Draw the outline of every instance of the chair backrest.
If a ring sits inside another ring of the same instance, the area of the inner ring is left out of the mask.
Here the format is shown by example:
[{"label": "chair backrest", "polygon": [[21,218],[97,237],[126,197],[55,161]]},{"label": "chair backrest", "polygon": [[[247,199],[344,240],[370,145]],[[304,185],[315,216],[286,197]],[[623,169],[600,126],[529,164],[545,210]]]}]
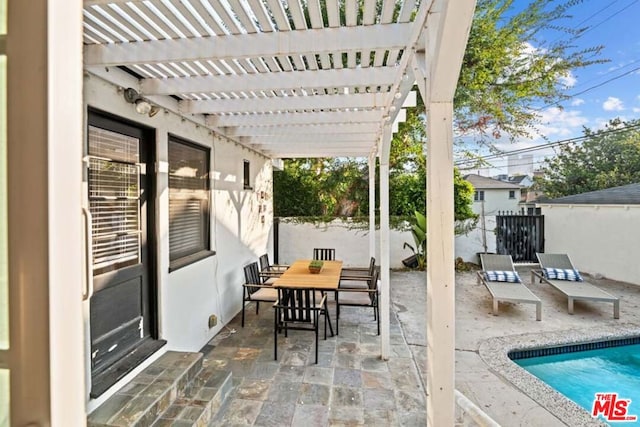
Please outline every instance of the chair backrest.
[{"label": "chair backrest", "polygon": [[[258,268],[258,264],[256,261],[244,266],[245,283],[248,285],[254,284],[259,286],[261,283],[260,276]],[[246,286],[250,294],[251,294],[258,290],[260,287]]]},{"label": "chair backrest", "polygon": [[269,258],[267,252],[259,257],[260,269],[260,271],[264,271],[266,269],[270,266]]},{"label": "chair backrest", "polygon": [[[377,292],[378,286],[379,274],[379,270],[375,268],[374,267],[374,272],[372,275],[372,279],[368,281],[368,286],[370,290],[376,290]],[[370,292],[369,294],[372,304],[374,303],[377,296],[374,292]]]},{"label": "chair backrest", "polygon": [[515,271],[515,269],[512,260],[511,255],[480,254],[482,266],[482,271]]},{"label": "chair backrest", "polygon": [[280,309],[281,317],[281,321],[288,322],[302,322],[313,323],[313,311],[316,306],[316,293],[313,289],[307,288],[284,288],[278,288],[278,301],[275,307]]},{"label": "chair backrest", "polygon": [[314,248],[313,251],[313,259],[316,260],[335,260],[335,249],[331,248]]},{"label": "chair backrest", "polygon": [[536,255],[542,268],[572,269],[576,270],[575,269],[568,255],[566,254],[555,254],[541,253],[537,253]]},{"label": "chair backrest", "polygon": [[376,269],[375,266],[375,258],[373,257],[371,257],[369,267],[369,275],[373,275]]}]

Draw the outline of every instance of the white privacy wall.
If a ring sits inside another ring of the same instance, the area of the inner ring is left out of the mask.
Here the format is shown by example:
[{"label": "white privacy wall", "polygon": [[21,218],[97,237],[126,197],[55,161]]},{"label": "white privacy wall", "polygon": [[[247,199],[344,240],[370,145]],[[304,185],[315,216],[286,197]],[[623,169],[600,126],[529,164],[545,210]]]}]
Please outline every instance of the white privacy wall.
[{"label": "white privacy wall", "polygon": [[545,219],[545,253],[567,253],[578,270],[594,275],[601,275],[608,278],[640,285],[640,206],[608,205],[552,205],[540,205]]},{"label": "white privacy wall", "polygon": [[[369,235],[368,226],[359,226],[337,219],[329,223],[301,223],[293,219],[283,218],[279,226],[279,263],[284,264],[290,263],[297,259],[312,258],[314,248],[336,248],[336,258],[343,261],[345,266],[364,266],[368,264],[369,258]],[[457,236],[455,240],[455,257],[461,256],[465,261],[479,263],[477,253],[482,251],[482,233],[480,228],[476,228],[466,235]],[[390,230],[390,268],[403,268],[402,260],[412,255],[411,249],[402,249],[405,242],[415,246],[411,231]],[[488,252],[495,252],[495,217],[488,217],[486,221]],[[377,230],[376,235],[376,259],[378,266],[380,259],[379,234]]]},{"label": "white privacy wall", "polygon": [[[126,103],[117,88],[96,77],[86,77],[84,90],[85,108],[92,107],[155,129],[156,139],[156,154],[160,172],[156,173],[157,195],[156,212],[157,254],[157,283],[159,294],[160,337],[167,340],[168,350],[198,351],[241,309],[243,274],[242,267],[266,252],[272,220],[272,173],[271,160],[255,152],[219,137],[203,127],[169,112],[162,111],[152,118],[136,113],[132,104]],[[212,176],[211,249],[217,251],[215,255],[169,273],[169,257],[168,176],[166,167],[168,134],[211,148],[211,166]],[[243,159],[250,160],[252,190],[243,190]],[[216,328],[208,329],[208,317],[215,313],[219,320]],[[148,172],[154,171],[154,167],[147,167]]]}]

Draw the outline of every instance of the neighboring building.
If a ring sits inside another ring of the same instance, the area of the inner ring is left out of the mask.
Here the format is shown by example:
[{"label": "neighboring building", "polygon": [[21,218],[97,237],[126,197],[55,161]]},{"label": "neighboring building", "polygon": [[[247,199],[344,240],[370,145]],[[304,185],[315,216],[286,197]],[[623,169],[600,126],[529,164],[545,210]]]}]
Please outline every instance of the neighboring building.
[{"label": "neighboring building", "polygon": [[508,176],[525,175],[533,175],[533,163],[534,163],[532,154],[522,154],[520,155],[513,155],[508,157]]},{"label": "neighboring building", "polygon": [[640,266],[637,248],[640,241],[640,183],[622,186],[549,200],[538,204],[545,218],[545,253],[565,253],[569,254],[576,268],[587,273],[640,285]]},{"label": "neighboring building", "polygon": [[519,185],[521,187],[520,194],[520,200],[518,206],[518,211],[528,215],[539,214],[539,209],[536,209],[535,204],[543,194],[542,192],[533,190],[532,189],[534,182],[532,177],[528,175],[519,175],[515,176],[509,177],[507,181],[513,184]]},{"label": "neighboring building", "polygon": [[497,215],[498,211],[517,211],[520,198],[520,186],[515,184],[477,175],[471,174],[463,177],[473,185],[475,190],[473,207],[473,211],[478,214],[491,215]]}]

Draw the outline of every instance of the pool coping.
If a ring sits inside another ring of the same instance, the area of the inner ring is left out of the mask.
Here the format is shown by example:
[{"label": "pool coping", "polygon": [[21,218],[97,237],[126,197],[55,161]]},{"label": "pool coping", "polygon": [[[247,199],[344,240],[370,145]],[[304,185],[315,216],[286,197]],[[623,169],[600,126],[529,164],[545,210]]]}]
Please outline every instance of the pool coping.
[{"label": "pool coping", "polygon": [[566,424],[573,426],[609,426],[603,422],[594,418],[584,409],[518,365],[507,356],[509,352],[527,350],[564,345],[580,344],[604,340],[630,338],[640,336],[640,325],[627,323],[587,329],[574,329],[496,337],[484,340],[480,343],[478,352],[480,357],[489,367],[492,371],[506,380]]}]

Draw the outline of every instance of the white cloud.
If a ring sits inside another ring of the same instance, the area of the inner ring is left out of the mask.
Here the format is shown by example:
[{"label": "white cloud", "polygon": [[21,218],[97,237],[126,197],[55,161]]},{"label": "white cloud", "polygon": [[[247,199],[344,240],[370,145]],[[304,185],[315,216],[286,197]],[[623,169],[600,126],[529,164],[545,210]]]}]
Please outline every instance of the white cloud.
[{"label": "white cloud", "polygon": [[572,106],[579,106],[585,103],[584,99],[579,98],[575,98],[571,103]]},{"label": "white cloud", "polygon": [[588,119],[582,115],[581,111],[563,109],[556,107],[552,107],[541,112],[540,117],[540,123],[537,127],[539,132],[549,138],[558,137],[568,137],[580,132],[581,128],[588,123]]},{"label": "white cloud", "polygon": [[561,84],[568,88],[574,87],[577,81],[576,77],[573,75],[571,71],[568,71],[566,75],[560,77],[559,80]]},{"label": "white cloud", "polygon": [[640,108],[636,107],[634,107],[633,110],[634,113],[640,113]]},{"label": "white cloud", "polygon": [[608,97],[606,101],[602,104],[602,108],[606,111],[620,111],[624,110],[624,106],[622,101],[618,98],[614,97]]}]

